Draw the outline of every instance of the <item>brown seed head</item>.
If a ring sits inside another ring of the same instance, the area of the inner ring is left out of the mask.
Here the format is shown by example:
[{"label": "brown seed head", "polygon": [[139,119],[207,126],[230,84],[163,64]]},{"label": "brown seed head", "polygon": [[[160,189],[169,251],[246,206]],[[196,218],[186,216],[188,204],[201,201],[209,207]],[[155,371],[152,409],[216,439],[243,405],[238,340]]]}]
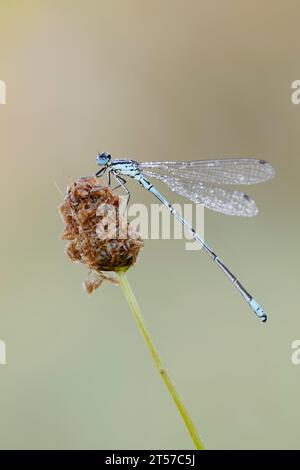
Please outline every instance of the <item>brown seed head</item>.
[{"label": "brown seed head", "polygon": [[100,186],[96,177],[86,177],[72,183],[67,196],[59,208],[62,218],[66,225],[61,238],[69,241],[66,250],[68,255],[72,261],[82,263],[98,274],[98,279],[92,282],[86,281],[85,285],[88,292],[91,292],[100,285],[103,279],[109,279],[108,276],[103,275],[102,271],[117,271],[127,269],[135,263],[140,250],[143,245],[143,241],[138,232],[130,225],[120,209],[120,199],[118,195],[113,194],[109,188]]}]

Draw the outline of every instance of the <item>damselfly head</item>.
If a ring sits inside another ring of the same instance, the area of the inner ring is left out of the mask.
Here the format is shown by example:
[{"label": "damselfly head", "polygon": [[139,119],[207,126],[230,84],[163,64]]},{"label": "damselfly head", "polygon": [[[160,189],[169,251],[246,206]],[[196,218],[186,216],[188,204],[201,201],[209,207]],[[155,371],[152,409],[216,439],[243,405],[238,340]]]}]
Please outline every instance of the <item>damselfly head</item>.
[{"label": "damselfly head", "polygon": [[97,157],[96,158],[96,163],[99,165],[103,166],[107,165],[110,161],[111,159],[111,155],[109,153],[105,152],[101,153],[98,153]]}]

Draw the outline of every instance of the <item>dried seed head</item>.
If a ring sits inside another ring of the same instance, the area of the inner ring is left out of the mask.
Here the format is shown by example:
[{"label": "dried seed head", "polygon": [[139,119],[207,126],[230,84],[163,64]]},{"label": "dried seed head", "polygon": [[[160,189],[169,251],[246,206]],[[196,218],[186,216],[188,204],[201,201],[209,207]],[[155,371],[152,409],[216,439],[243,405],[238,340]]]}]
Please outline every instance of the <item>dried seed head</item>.
[{"label": "dried seed head", "polygon": [[72,183],[67,196],[59,208],[62,218],[66,225],[61,238],[69,241],[66,251],[72,261],[83,263],[99,275],[95,281],[86,281],[85,286],[87,291],[91,292],[100,285],[103,279],[111,280],[111,278],[104,275],[101,271],[117,271],[127,269],[135,263],[140,250],[143,245],[143,241],[139,234],[127,221],[120,208],[120,197],[112,193],[108,187],[101,187],[96,177],[86,177]]}]

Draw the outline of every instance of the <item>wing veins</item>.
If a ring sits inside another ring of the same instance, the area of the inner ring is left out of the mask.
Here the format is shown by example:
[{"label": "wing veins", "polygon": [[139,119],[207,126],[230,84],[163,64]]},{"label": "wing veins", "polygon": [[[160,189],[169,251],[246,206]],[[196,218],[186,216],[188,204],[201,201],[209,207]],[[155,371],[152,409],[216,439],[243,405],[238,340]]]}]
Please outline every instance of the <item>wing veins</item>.
[{"label": "wing veins", "polygon": [[217,184],[247,184],[245,185],[260,183],[271,179],[275,173],[273,168],[268,162],[251,158],[240,158],[238,159],[202,160],[175,162],[143,162],[138,165],[142,171],[149,170],[154,174],[169,176],[168,175],[178,178],[188,178],[190,181]]}]

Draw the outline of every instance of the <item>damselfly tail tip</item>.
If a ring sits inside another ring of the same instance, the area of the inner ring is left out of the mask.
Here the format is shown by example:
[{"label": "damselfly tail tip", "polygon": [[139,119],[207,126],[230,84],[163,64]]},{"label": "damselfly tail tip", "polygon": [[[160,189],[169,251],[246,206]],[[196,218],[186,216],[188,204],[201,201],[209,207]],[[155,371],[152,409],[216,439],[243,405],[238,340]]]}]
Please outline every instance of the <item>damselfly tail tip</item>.
[{"label": "damselfly tail tip", "polygon": [[267,320],[267,316],[263,309],[253,297],[249,302],[249,304],[252,309],[257,316],[261,321],[265,323]]},{"label": "damselfly tail tip", "polygon": [[264,323],[266,323],[267,319],[267,316],[264,312],[260,317],[259,315],[259,319]]}]

